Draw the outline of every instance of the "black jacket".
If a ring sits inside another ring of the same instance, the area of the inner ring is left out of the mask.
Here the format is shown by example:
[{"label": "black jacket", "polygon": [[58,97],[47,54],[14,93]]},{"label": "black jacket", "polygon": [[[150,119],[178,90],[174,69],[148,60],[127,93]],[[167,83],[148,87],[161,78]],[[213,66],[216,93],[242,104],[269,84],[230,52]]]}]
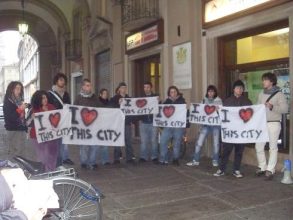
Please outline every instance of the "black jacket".
[{"label": "black jacket", "polygon": [[[52,90],[51,89],[48,93],[49,100],[47,101],[50,103],[54,105],[56,109],[62,109],[64,104],[71,104],[71,102],[70,98],[69,93],[65,91],[64,96],[63,94],[63,98],[61,98],[61,96],[56,92]],[[56,98],[55,94],[56,95],[63,101],[63,104]],[[52,91],[54,94],[54,95],[51,93]]]},{"label": "black jacket", "polygon": [[6,97],[5,96],[4,102],[3,109],[5,125],[6,130],[11,131],[26,131],[27,129],[24,119],[21,119],[20,116],[17,111],[16,111],[18,107],[17,106],[10,98]]},{"label": "black jacket", "polygon": [[235,107],[240,106],[247,106],[252,105],[252,103],[248,98],[243,95],[239,97],[236,97],[233,93],[231,96],[224,100],[223,105],[224,106],[232,107],[235,106]]}]

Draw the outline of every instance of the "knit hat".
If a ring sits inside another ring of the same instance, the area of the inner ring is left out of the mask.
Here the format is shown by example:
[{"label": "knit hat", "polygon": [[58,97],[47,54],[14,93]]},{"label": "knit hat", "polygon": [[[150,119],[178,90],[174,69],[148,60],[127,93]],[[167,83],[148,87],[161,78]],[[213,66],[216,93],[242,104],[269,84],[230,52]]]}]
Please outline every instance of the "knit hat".
[{"label": "knit hat", "polygon": [[118,84],[118,88],[119,88],[123,86],[127,86],[125,82],[121,82]]},{"label": "knit hat", "polygon": [[245,89],[245,85],[244,84],[241,80],[238,80],[234,82],[233,87],[233,91],[235,88],[236,87],[240,87],[240,86],[244,89]]}]

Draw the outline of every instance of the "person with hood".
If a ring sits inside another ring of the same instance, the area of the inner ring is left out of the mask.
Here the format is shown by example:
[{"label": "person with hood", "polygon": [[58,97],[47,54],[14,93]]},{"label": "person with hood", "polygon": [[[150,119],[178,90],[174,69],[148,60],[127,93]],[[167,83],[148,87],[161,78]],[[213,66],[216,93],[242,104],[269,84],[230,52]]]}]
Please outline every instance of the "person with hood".
[{"label": "person with hood", "polygon": [[275,172],[275,167],[277,163],[278,151],[278,141],[281,129],[281,124],[282,114],[288,113],[288,106],[285,95],[281,92],[279,87],[277,87],[277,79],[276,75],[270,72],[266,72],[262,76],[263,91],[259,93],[257,104],[265,104],[266,108],[267,125],[269,137],[269,154],[268,163],[267,161],[264,149],[266,143],[256,143],[255,146],[257,159],[258,163],[258,167],[256,171],[256,175],[259,176],[265,175],[266,180],[271,180]]},{"label": "person with hood", "polygon": [[23,96],[24,95],[23,90],[23,86],[21,82],[17,81],[12,81],[8,85],[4,99],[3,111],[4,115],[5,127],[7,132],[8,150],[8,155],[25,155],[25,149],[24,144],[26,141],[26,135],[27,127],[25,121],[25,109],[28,108],[28,104],[24,103]]},{"label": "person with hood", "polygon": [[[244,176],[243,175],[240,171],[241,164],[243,153],[245,146],[244,144],[227,143],[223,143],[223,152],[219,168],[215,174],[213,175],[217,177],[225,175],[226,168],[229,158],[230,155],[234,147],[235,152],[234,153],[233,175],[237,178],[241,178]],[[234,82],[233,87],[233,93],[231,96],[224,100],[223,105],[224,106],[235,107],[252,105],[252,103],[243,93],[245,88],[244,83],[240,80],[238,80]]]},{"label": "person with hood", "polygon": [[[186,165],[189,166],[197,166],[199,165],[201,149],[208,134],[211,133],[213,138],[213,153],[212,164],[215,168],[216,167],[218,166],[219,156],[219,151],[220,131],[220,126],[216,125],[203,125],[200,130],[200,133],[197,141],[195,146],[195,150],[193,160],[187,163]],[[205,96],[203,100],[203,104],[213,105],[217,106],[222,105],[222,101],[220,97],[218,97],[217,93],[217,89],[214,85],[210,85],[207,87],[207,91]]]},{"label": "person with hood", "polygon": [[[92,107],[103,107],[103,106],[99,99],[97,95],[95,95],[92,91],[92,85],[90,80],[88,79],[83,79],[80,93],[76,98],[74,104],[75,105],[85,106]],[[80,146],[80,158],[81,168],[86,169],[93,169],[91,170],[97,169],[97,162],[96,164],[98,146],[90,145],[84,145]]]},{"label": "person with hood", "polygon": [[[162,131],[161,137],[160,148],[160,157],[159,164],[163,165],[167,165],[169,160],[168,155],[168,144],[173,137],[173,161],[172,163],[177,166],[179,166],[179,157],[181,144],[186,128],[166,127],[164,127]],[[163,103],[164,104],[186,104],[185,100],[179,90],[176,86],[170,86],[167,93],[168,97]]]},{"label": "person with hood", "polygon": [[[56,109],[62,109],[64,104],[71,104],[71,102],[69,94],[65,89],[66,89],[67,79],[66,75],[63,73],[58,73],[54,76],[53,80],[53,84],[52,89],[48,91],[49,104],[50,103],[54,105]],[[68,145],[62,144],[62,142],[60,139],[60,145],[58,155],[57,163],[57,167],[63,165],[61,164],[65,164],[74,165],[73,161],[69,158],[69,152]]]}]

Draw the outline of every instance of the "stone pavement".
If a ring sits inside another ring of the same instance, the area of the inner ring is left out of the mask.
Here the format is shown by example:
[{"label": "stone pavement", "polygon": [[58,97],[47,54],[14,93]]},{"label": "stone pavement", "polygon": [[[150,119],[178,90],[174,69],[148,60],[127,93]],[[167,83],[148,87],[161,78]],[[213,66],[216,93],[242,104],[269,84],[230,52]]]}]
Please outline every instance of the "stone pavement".
[{"label": "stone pavement", "polygon": [[[95,171],[87,170],[81,170],[79,166],[78,151],[78,147],[72,146],[70,148],[71,157],[75,162],[75,167],[81,179],[93,184],[99,188],[106,197],[102,201],[104,220],[139,220],[143,219],[152,220],[182,220],[180,219],[233,220],[247,219],[256,220],[293,220],[293,185],[285,185],[279,182],[284,174],[278,172],[273,181],[268,182],[259,177],[254,176],[254,167],[243,165],[242,170],[245,176],[243,179],[237,179],[231,175],[231,167],[228,167],[226,176],[216,177],[212,175],[217,169],[212,167],[210,159],[203,158],[199,167],[189,167],[185,166],[186,159],[182,160],[180,166],[167,165],[169,166],[156,165],[150,162],[143,163],[129,164],[122,163],[118,165],[100,166]],[[3,141],[0,145],[0,159],[5,158]],[[137,143],[134,146],[137,152],[139,147]],[[189,151],[194,150],[190,146]]]},{"label": "stone pavement", "polygon": [[[273,181],[266,181],[262,178],[254,176],[254,167],[243,165],[242,169],[245,176],[243,179],[237,179],[228,172],[232,169],[228,167],[226,176],[216,177],[212,175],[217,169],[213,168],[209,159],[203,158],[199,167],[188,167],[184,165],[187,160],[181,161],[181,166],[175,166],[171,165],[165,166],[152,164],[151,162],[133,164],[127,164],[123,163],[119,165],[99,166],[98,170],[94,171],[88,171],[80,170],[78,165],[75,166],[81,178],[95,185],[105,194],[106,198],[102,202],[104,215],[104,219],[127,220],[141,219],[174,220],[186,219],[229,220],[252,219],[259,220],[263,219],[268,220],[286,220],[293,219],[293,185],[285,185],[279,182],[284,174],[281,173],[277,174]],[[79,159],[74,158],[76,162]]]}]

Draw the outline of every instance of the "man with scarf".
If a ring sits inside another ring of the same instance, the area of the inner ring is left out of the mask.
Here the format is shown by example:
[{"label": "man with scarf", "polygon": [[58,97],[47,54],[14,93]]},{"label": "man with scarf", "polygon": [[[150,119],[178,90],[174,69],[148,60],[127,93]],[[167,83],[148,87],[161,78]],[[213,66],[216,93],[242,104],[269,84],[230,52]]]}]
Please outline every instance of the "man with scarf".
[{"label": "man with scarf", "polygon": [[266,180],[271,180],[275,172],[275,167],[277,163],[278,152],[278,148],[277,144],[279,137],[281,129],[281,119],[283,114],[288,112],[288,105],[286,99],[284,95],[277,86],[277,79],[276,75],[270,72],[266,72],[262,76],[263,91],[259,95],[258,100],[258,104],[265,104],[266,108],[267,125],[268,129],[269,139],[269,159],[267,164],[266,156],[264,149],[266,143],[256,143],[255,147],[258,164],[258,168],[256,171],[256,175],[259,176],[265,175]]},{"label": "man with scarf", "polygon": [[[76,98],[74,104],[75,105],[85,106],[92,107],[104,107],[104,106],[100,101],[97,95],[92,92],[92,85],[89,79],[83,79],[82,83],[82,87],[80,93]],[[97,165],[96,161],[97,157],[97,153],[98,149],[101,146],[97,146],[91,145],[93,146],[86,145],[82,145],[84,146],[80,146],[80,156],[81,168],[86,169],[90,169],[92,170],[97,169]]]},{"label": "man with scarf", "polygon": [[[52,89],[48,91],[49,97],[49,103],[54,105],[56,109],[62,109],[64,104],[69,104],[71,103],[69,93],[65,90],[67,82],[67,78],[65,74],[61,73],[57,73],[53,79],[53,84]],[[62,165],[62,163],[71,165],[75,164],[69,159],[69,153],[68,146],[62,144],[61,140],[60,139],[60,144],[57,162],[57,167]]]}]

